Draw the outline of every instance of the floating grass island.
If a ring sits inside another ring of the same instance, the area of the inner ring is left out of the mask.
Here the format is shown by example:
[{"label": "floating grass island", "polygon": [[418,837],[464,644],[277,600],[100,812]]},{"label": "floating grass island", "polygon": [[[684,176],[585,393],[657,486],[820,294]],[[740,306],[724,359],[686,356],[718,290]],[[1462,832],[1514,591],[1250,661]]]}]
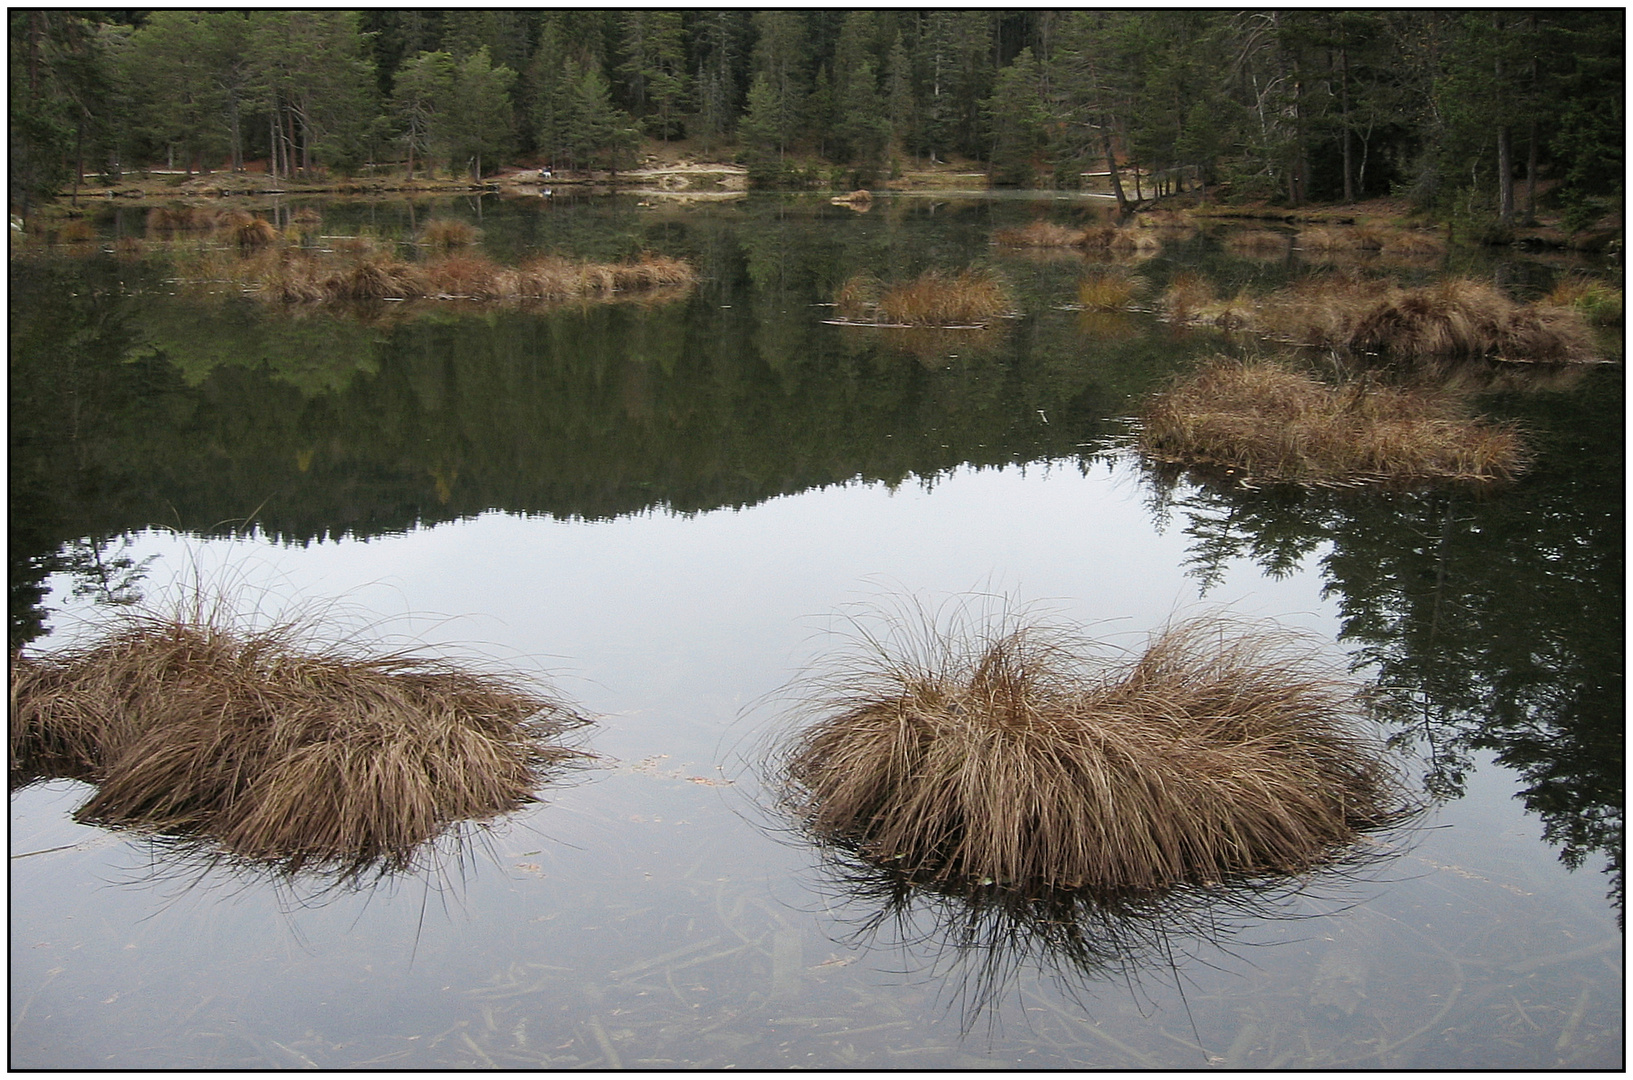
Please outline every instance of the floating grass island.
[{"label": "floating grass island", "polygon": [[432,659],[400,654],[368,656],[340,650],[308,651],[294,626],[240,631],[221,618],[129,614],[91,643],[50,654],[12,657],[9,778],[13,789],[42,778],[69,777],[96,785],[97,791],[73,816],[82,822],[210,843],[233,856],[290,873],[306,870],[347,874],[410,868],[420,847],[458,823],[483,821],[523,806],[556,769],[586,755],[559,743],[558,736],[587,722],[568,706],[514,681]]},{"label": "floating grass island", "polygon": [[1447,480],[1484,482],[1511,479],[1524,469],[1530,457],[1520,433],[1512,426],[1470,419],[1461,395],[1444,387],[1371,385],[1364,379],[1333,388],[1283,362],[1267,359],[1244,361],[1219,356],[1152,397],[1138,421],[1137,449],[1148,461],[1223,471],[1250,482],[1326,485]]},{"label": "floating grass island", "polygon": [[856,275],[846,281],[836,294],[834,304],[841,321],[849,324],[893,327],[980,328],[1011,312],[1012,307],[1006,287],[987,270],[976,268],[954,274],[930,269],[915,280],[887,285],[871,275]]},{"label": "floating grass island", "polygon": [[1142,655],[1124,664],[1098,665],[1068,633],[1013,623],[991,634],[949,633],[928,627],[910,644],[875,636],[820,680],[809,710],[815,717],[773,751],[786,812],[816,839],[873,865],[955,888],[1075,889],[1112,897],[1273,875],[1300,874],[1335,860],[1367,830],[1398,820],[1404,800],[1381,750],[1360,734],[1361,710],[1354,690],[1298,653],[1284,636],[1203,619],[1177,624],[1157,635]]}]

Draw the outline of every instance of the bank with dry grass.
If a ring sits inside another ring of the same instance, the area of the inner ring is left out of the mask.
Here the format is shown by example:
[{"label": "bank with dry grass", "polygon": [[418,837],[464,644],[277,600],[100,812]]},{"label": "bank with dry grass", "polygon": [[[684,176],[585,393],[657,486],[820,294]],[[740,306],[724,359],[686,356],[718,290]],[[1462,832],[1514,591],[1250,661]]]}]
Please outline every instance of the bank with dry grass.
[{"label": "bank with dry grass", "polygon": [[485,821],[528,804],[548,777],[583,754],[562,744],[561,735],[587,722],[564,703],[519,681],[407,654],[369,655],[343,648],[310,649],[295,625],[250,631],[196,612],[182,615],[128,614],[90,643],[52,653],[13,657],[10,679],[10,780],[13,788],[39,778],[70,777],[95,785],[96,791],[74,814],[77,821],[206,843],[233,856],[291,873],[306,870],[351,874],[412,866],[420,848],[457,823]]},{"label": "bank with dry grass", "polygon": [[1137,446],[1143,457],[1156,462],[1230,473],[1240,479],[1264,483],[1323,484],[1406,483],[1443,480],[1481,482],[1511,479],[1524,469],[1530,457],[1520,433],[1513,426],[1472,419],[1465,397],[1444,387],[1373,385],[1365,379],[1331,387],[1281,361],[1219,358],[1151,398],[1139,416]]},{"label": "bank with dry grass", "polygon": [[1104,664],[1074,633],[1013,620],[971,633],[930,626],[909,630],[909,639],[870,637],[860,651],[834,661],[807,709],[815,718],[791,734],[775,755],[784,811],[819,840],[877,866],[960,888],[993,884],[1015,890],[1078,889],[1111,896],[1238,879],[1303,873],[1341,856],[1363,831],[1394,821],[1403,798],[1381,748],[1364,736],[1353,688],[1312,661],[1295,641],[1279,634],[1205,619],[1170,626],[1136,657]]}]

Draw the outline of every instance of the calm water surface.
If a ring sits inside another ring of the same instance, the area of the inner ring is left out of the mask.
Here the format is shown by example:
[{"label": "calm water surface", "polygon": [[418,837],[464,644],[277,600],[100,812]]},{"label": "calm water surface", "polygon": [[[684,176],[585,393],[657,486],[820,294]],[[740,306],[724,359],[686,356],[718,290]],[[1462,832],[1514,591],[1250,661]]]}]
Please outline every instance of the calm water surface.
[{"label": "calm water surface", "polygon": [[[647,248],[694,259],[705,283],[683,300],[559,311],[422,308],[286,314],[179,286],[167,257],[13,260],[11,268],[11,643],[41,650],[85,632],[122,596],[161,601],[191,579],[213,583],[265,618],[329,604],[331,625],[545,677],[598,721],[585,740],[602,761],[413,874],[361,891],[267,879],[71,821],[86,787],[58,780],[11,794],[11,1061],[21,1067],[1356,1067],[1617,1067],[1622,1063],[1622,399],[1620,366],[1496,387],[1485,409],[1524,423],[1542,452],[1530,477],[1503,493],[1281,493],[1200,487],[1149,476],[1115,449],[1138,399],[1198,354],[1239,344],[1170,330],[1147,315],[1087,316],[1071,308],[1082,259],[1012,257],[988,245],[993,227],[1087,210],[1018,200],[890,203],[863,216],[817,201],[760,199],[718,207],[639,207],[631,200],[414,207],[480,222],[487,253],[506,261],[540,250],[611,259]],[[1412,827],[1377,838],[1365,869],[1295,882],[1251,902],[1218,896],[1128,923],[1084,921],[1089,949],[1070,955],[1032,924],[852,879],[768,815],[754,757],[778,719],[776,691],[835,645],[848,611],[906,596],[941,599],[973,591],[1005,593],[1130,648],[1174,615],[1212,608],[1300,628],[1393,695],[1389,732],[1429,807]],[[859,269],[891,279],[978,262],[1008,280],[1023,314],[985,337],[903,338],[822,323],[836,287]],[[1185,268],[1237,287],[1269,289],[1309,268],[1227,258],[1215,235],[1171,235],[1161,257],[1123,266],[1155,293]],[[394,238],[413,226],[406,204],[324,206],[324,231]],[[1538,261],[1495,268],[1518,293],[1541,289],[1568,266]],[[105,232],[140,234],[140,221],[107,220]],[[968,926],[991,948],[961,953]],[[1447,266],[1390,268],[1422,278]]]}]

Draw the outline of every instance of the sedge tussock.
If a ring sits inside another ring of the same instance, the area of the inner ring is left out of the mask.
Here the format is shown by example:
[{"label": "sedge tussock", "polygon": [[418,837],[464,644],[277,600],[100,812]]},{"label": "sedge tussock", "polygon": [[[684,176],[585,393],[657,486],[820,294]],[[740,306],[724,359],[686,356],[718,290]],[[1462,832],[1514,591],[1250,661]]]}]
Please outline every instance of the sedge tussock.
[{"label": "sedge tussock", "polygon": [[1120,311],[1130,309],[1138,292],[1138,282],[1129,276],[1118,274],[1095,274],[1079,280],[1076,292],[1078,302],[1086,311]]},{"label": "sedge tussock", "polygon": [[447,248],[469,246],[475,244],[478,238],[478,230],[468,223],[450,219],[434,219],[427,222],[421,233],[421,242],[435,248]]},{"label": "sedge tussock", "polygon": [[1235,628],[1214,617],[1173,624],[1156,635],[1142,654],[1119,663],[1097,662],[1076,633],[1011,619],[991,633],[950,632],[927,623],[906,647],[871,637],[863,652],[840,659],[810,708],[817,718],[789,738],[778,753],[785,810],[818,840],[870,863],[928,881],[1018,889],[1078,889],[1109,896],[1158,892],[1188,885],[1302,873],[1337,858],[1364,830],[1393,822],[1404,809],[1397,781],[1380,748],[1359,733],[1363,714],[1352,686],[1320,668],[1281,633]]},{"label": "sedge tussock", "polygon": [[1235,255],[1252,258],[1271,259],[1281,258],[1288,253],[1290,245],[1287,234],[1268,229],[1240,229],[1230,231],[1223,242],[1226,250]]},{"label": "sedge tussock", "polygon": [[996,230],[993,239],[997,245],[1005,247],[1039,247],[1050,248],[1079,246],[1083,237],[1083,230],[1040,220],[1022,227]]},{"label": "sedge tussock", "polygon": [[979,269],[969,269],[952,276],[939,271],[929,271],[913,281],[885,289],[879,300],[879,312],[887,322],[919,326],[953,326],[983,324],[1009,311],[1010,305],[1006,290],[990,273]]},{"label": "sedge tussock", "polygon": [[1345,345],[1359,351],[1375,351],[1406,359],[1488,356],[1539,362],[1581,362],[1593,358],[1593,339],[1582,319],[1573,311],[1516,303],[1492,283],[1466,278],[1449,278],[1428,286],[1396,291],[1378,301],[1357,320]]},{"label": "sedge tussock", "polygon": [[370,867],[406,869],[417,849],[457,823],[489,819],[527,804],[553,769],[584,755],[556,743],[558,735],[587,722],[560,702],[511,679],[407,654],[368,656],[337,648],[309,651],[292,624],[261,630],[238,629],[220,614],[127,614],[94,641],[58,652],[12,659],[10,745],[12,786],[43,776],[70,776],[96,785],[97,792],[74,815],[83,822],[211,842],[234,856],[294,872],[305,869],[359,873]]},{"label": "sedge tussock", "polygon": [[1206,469],[1225,469],[1251,480],[1274,483],[1333,484],[1451,480],[1482,482],[1512,478],[1525,468],[1529,456],[1520,434],[1512,427],[1468,419],[1461,395],[1445,388],[1369,386],[1365,380],[1335,389],[1273,360],[1241,361],[1219,357],[1151,399],[1140,418],[1137,446],[1146,459]]}]

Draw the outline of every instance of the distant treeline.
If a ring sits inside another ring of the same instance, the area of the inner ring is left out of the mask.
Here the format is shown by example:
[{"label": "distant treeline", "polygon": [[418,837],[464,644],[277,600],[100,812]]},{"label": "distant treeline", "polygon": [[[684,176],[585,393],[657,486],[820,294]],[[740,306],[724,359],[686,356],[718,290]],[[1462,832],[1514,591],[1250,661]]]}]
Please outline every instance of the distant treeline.
[{"label": "distant treeline", "polygon": [[997,184],[1078,186],[1082,172],[1110,173],[1119,195],[1137,199],[1176,174],[1290,204],[1408,193],[1424,205],[1505,222],[1525,217],[1546,196],[1582,224],[1622,197],[1624,20],[1621,8],[1530,10],[834,10],[544,10],[13,10],[10,14],[10,194],[14,212],[84,176],[160,164],[186,171],[265,163],[278,175],[393,167],[477,176],[518,160],[563,169],[618,169],[635,164],[642,140],[688,139],[702,152],[736,154],[760,184],[869,184],[904,166],[957,156],[979,162]]}]

